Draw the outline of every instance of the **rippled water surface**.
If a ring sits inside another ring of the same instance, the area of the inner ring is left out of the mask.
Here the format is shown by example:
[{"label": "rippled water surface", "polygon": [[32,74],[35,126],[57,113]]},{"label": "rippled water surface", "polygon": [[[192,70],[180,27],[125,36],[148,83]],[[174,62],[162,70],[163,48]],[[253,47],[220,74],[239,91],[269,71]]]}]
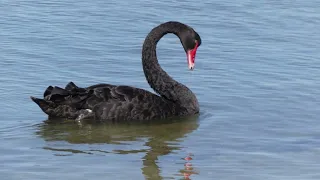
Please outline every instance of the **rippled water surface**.
[{"label": "rippled water surface", "polygon": [[[60,0],[39,1],[29,0],[2,0],[0,4],[0,122],[0,171],[1,179],[78,179],[250,179],[320,179],[320,173],[320,100],[320,30],[320,1],[255,1],[251,0],[237,1],[150,1],[142,0],[132,1],[72,0],[68,1]],[[80,86],[87,86],[101,82],[130,85],[152,91],[144,77],[141,65],[141,46],[146,35],[154,26],[169,20],[181,21],[193,27],[201,36],[202,44],[197,53],[196,70],[192,72],[187,70],[186,56],[177,37],[170,35],[165,36],[158,44],[158,56],[161,65],[172,77],[190,87],[197,96],[200,103],[201,113],[197,116],[156,124],[111,125],[86,123],[80,124],[68,121],[58,122],[47,121],[46,115],[29,99],[30,95],[40,97],[48,85],[63,86],[71,80]]]}]

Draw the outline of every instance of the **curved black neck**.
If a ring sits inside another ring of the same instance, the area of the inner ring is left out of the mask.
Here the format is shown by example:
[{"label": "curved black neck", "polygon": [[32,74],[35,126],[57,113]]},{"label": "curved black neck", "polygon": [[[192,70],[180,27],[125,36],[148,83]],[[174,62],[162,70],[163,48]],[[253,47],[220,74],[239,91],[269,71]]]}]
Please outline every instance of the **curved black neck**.
[{"label": "curved black neck", "polygon": [[156,47],[158,42],[162,37],[168,33],[172,33],[178,36],[181,41],[180,36],[182,32],[186,30],[189,27],[179,22],[167,22],[156,27],[149,33],[144,42],[142,50],[142,61],[144,73],[148,82],[153,89],[164,98],[177,104],[182,107],[186,108],[187,113],[194,113],[199,111],[199,107],[197,99],[193,93],[187,87],[180,83],[176,81],[172,78],[163,70],[158,62],[156,51]]}]

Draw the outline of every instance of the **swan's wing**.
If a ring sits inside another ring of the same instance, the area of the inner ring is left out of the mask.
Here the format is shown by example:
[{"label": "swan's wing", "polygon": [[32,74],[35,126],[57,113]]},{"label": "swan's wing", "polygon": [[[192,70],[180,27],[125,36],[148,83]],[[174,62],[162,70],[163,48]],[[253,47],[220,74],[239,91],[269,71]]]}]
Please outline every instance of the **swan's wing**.
[{"label": "swan's wing", "polygon": [[96,102],[92,104],[96,104],[93,109],[97,118],[101,120],[116,121],[146,121],[151,119],[160,118],[164,118],[168,116],[173,114],[175,109],[173,103],[169,102],[158,96],[148,91],[141,89],[128,86],[114,86],[116,87],[96,89],[95,88],[95,92],[99,91],[99,93],[107,100],[100,102]]},{"label": "swan's wing", "polygon": [[118,86],[107,84],[99,84],[85,88],[80,88],[71,82],[64,88],[49,86],[44,94],[44,99],[40,99],[32,97],[33,101],[38,104],[43,111],[50,116],[54,117],[71,118],[73,119],[78,117],[85,110],[93,110],[98,119],[112,120],[125,119],[129,120],[132,119],[148,119],[160,116],[166,116],[166,112],[170,112],[171,105],[166,101],[160,97],[148,91],[141,89],[128,86]]}]

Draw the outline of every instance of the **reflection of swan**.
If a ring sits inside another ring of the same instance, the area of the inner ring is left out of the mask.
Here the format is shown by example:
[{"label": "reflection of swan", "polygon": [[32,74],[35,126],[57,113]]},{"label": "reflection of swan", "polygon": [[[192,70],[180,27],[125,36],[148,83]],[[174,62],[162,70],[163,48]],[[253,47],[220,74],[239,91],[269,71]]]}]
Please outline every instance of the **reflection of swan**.
[{"label": "reflection of swan", "polygon": [[[173,151],[179,150],[183,148],[178,145],[172,145],[172,142],[178,142],[180,138],[184,137],[198,128],[198,115],[192,117],[186,118],[175,119],[170,122],[154,124],[130,124],[132,125],[124,124],[91,124],[93,123],[82,124],[81,127],[73,125],[75,123],[68,123],[63,121],[60,123],[48,121],[39,125],[36,134],[38,135],[47,141],[65,141],[72,144],[77,144],[76,146],[78,149],[70,148],[70,145],[64,149],[60,147],[52,146],[47,146],[43,149],[55,151],[60,155],[68,153],[84,153],[88,154],[103,153],[129,154],[140,153],[145,153],[145,155],[142,159],[143,163],[142,172],[145,177],[149,179],[161,179],[160,170],[157,164],[157,160],[161,156],[169,154]],[[141,142],[145,142],[143,149],[137,149],[131,150],[121,149],[121,144],[133,143],[134,147],[138,146],[135,144],[141,144]],[[79,150],[79,144],[95,144],[99,144],[99,149]],[[110,149],[110,147],[116,147],[117,149]]]},{"label": "reflection of swan", "polygon": [[154,28],[147,36],[144,42],[142,52],[142,63],[144,72],[147,80],[150,85],[160,96],[154,94],[148,91],[130,86],[103,84],[94,85],[86,88],[80,88],[71,82],[64,89],[62,88],[49,86],[44,93],[44,99],[40,99],[33,97],[30,98],[50,117],[54,117],[74,119],[80,120],[86,118],[94,118],[98,120],[111,121],[138,121],[160,119],[176,116],[182,116],[193,115],[199,113],[199,106],[197,98],[189,88],[171,78],[159,65],[156,53],[156,46],[159,40],[167,33],[172,33],[178,36],[187,55],[187,61],[190,69],[194,68],[195,57],[197,49],[201,44],[201,39],[198,33],[191,27],[178,22],[166,22]]}]

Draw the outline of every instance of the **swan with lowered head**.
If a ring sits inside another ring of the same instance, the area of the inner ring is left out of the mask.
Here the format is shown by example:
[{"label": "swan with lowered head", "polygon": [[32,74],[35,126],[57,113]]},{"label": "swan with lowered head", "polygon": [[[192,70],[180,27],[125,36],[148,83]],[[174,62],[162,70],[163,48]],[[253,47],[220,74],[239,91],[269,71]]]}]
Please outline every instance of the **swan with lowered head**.
[{"label": "swan with lowered head", "polygon": [[159,65],[156,53],[156,47],[158,42],[165,34],[172,33],[178,36],[187,56],[188,68],[193,71],[197,49],[201,44],[201,39],[198,33],[194,29],[189,26],[179,22],[169,21],[158,26],[152,29],[145,39],[142,50],[142,63],[145,76],[150,85],[158,95],[142,89],[123,85],[99,84],[83,88],[77,86],[72,82],[68,83],[64,89],[56,86],[54,87],[50,86],[45,90],[43,99],[36,98],[31,96],[31,98],[49,117],[64,118],[79,120],[87,118],[93,118],[99,121],[109,121],[113,122],[126,121],[150,121],[156,119],[161,119],[176,116],[182,116],[193,115],[199,113],[199,106],[198,101],[195,95],[189,88],[170,77]]}]

